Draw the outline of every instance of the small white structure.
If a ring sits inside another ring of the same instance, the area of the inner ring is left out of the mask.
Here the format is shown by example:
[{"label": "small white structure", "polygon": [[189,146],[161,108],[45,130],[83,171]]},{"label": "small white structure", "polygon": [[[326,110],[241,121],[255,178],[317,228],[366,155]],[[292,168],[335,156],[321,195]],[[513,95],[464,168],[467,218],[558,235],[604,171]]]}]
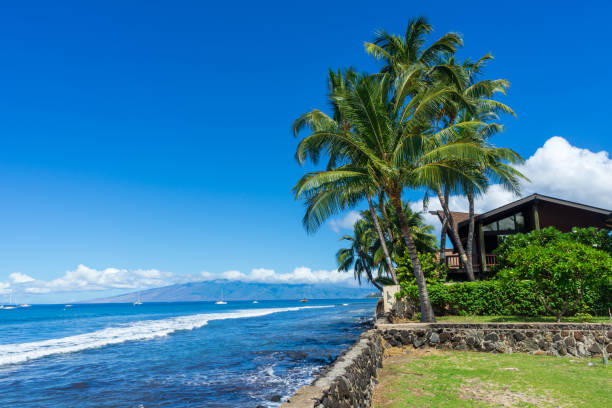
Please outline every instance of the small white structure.
[{"label": "small white structure", "polygon": [[382,294],[384,305],[384,312],[385,314],[390,312],[392,308],[395,304],[397,300],[395,296],[400,290],[400,285],[387,285],[383,287]]}]

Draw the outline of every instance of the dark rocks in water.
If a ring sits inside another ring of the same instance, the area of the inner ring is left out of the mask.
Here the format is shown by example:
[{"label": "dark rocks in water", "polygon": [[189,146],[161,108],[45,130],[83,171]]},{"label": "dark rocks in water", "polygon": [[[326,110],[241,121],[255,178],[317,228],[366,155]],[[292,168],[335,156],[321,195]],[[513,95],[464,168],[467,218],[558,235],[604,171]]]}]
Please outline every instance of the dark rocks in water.
[{"label": "dark rocks in water", "polygon": [[282,396],[280,395],[275,395],[270,398],[271,403],[272,402],[280,402],[282,398]]}]

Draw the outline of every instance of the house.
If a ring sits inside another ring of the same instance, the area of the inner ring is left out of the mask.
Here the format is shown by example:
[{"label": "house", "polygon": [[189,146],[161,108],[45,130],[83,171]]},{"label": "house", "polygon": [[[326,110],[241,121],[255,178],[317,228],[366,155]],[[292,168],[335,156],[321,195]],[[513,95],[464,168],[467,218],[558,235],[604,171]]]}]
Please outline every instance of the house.
[{"label": "house", "polygon": [[[593,227],[612,230],[612,211],[538,194],[534,194],[485,213],[476,215],[474,223],[474,238],[472,256],[475,273],[486,272],[495,262],[495,256],[493,252],[505,236],[521,232],[527,232],[551,226],[563,232],[569,232],[574,227]],[[453,220],[464,248],[467,248],[467,242],[469,223],[469,213],[457,212],[452,212]],[[448,234],[453,246],[452,252],[448,251],[446,255],[446,261],[453,273],[463,273],[456,243],[449,230]],[[444,216],[442,211],[430,212],[437,215],[443,223]]]}]

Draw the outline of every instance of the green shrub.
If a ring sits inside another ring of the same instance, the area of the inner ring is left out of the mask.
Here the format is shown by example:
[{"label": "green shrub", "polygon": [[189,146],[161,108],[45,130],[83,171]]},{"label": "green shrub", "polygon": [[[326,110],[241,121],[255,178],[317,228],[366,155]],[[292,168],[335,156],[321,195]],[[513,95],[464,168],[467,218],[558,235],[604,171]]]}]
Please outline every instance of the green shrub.
[{"label": "green shrub", "polygon": [[578,242],[564,234],[559,238],[540,243],[534,242],[522,248],[517,246],[511,248],[504,253],[505,270],[499,272],[498,277],[510,283],[526,280],[533,281],[533,290],[547,311],[553,314],[559,322],[561,317],[572,311],[585,311],[588,302],[592,302],[598,298],[597,294],[612,278],[612,257],[607,253]]},{"label": "green shrub", "polygon": [[[444,282],[448,274],[448,266],[445,264],[440,264],[435,254],[431,253],[419,253],[418,257],[421,264],[426,281],[429,284]],[[408,251],[406,250],[404,255],[397,260],[397,273],[399,282],[410,285],[416,282],[413,271],[412,263]]]},{"label": "green shrub", "polygon": [[598,250],[612,255],[612,236],[605,230],[592,227],[588,228],[574,228],[570,233],[563,233],[553,227],[548,227],[539,231],[535,230],[527,233],[521,233],[507,236],[494,252],[497,254],[496,264],[492,269],[493,275],[502,270],[506,269],[512,264],[508,262],[508,256],[512,251],[521,250],[533,246],[543,246],[552,242],[563,241],[571,241],[583,244]]},{"label": "green shrub", "polygon": [[591,227],[589,228],[573,228],[570,233],[566,234],[570,239],[588,246],[608,253],[608,254],[612,255],[612,237],[607,230]]},{"label": "green shrub", "polygon": [[[428,285],[429,296],[436,315],[493,315],[508,316],[513,315],[535,317],[549,315],[535,291],[535,283],[531,281],[512,281],[493,280],[487,281],[466,282],[446,284],[440,283]],[[569,311],[569,314],[580,312],[595,315],[606,315],[607,313],[612,285],[603,285],[602,287],[590,290],[579,307]],[[402,282],[400,296],[418,301],[418,291],[416,285]]]},{"label": "green shrub", "polygon": [[[488,281],[467,282],[447,284],[441,283],[428,285],[429,296],[436,315],[506,315],[539,316],[544,315],[545,311],[539,300],[534,294],[532,282],[508,283],[496,280]],[[418,301],[418,291],[415,285],[402,283],[401,295]]]}]

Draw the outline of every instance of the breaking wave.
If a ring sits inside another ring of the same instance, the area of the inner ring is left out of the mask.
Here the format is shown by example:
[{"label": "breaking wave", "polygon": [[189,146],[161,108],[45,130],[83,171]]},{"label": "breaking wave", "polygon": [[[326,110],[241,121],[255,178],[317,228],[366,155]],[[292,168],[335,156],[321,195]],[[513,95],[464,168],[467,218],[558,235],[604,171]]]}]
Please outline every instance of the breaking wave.
[{"label": "breaking wave", "polygon": [[256,317],[282,312],[294,311],[305,309],[334,307],[332,306],[307,306],[303,307],[273,308],[235,311],[236,312],[198,314],[155,320],[145,320],[77,335],[41,341],[13,344],[0,345],[0,365],[15,364],[52,355],[77,352],[131,341],[148,340],[166,336],[177,331],[196,329],[207,325],[208,321]]}]

